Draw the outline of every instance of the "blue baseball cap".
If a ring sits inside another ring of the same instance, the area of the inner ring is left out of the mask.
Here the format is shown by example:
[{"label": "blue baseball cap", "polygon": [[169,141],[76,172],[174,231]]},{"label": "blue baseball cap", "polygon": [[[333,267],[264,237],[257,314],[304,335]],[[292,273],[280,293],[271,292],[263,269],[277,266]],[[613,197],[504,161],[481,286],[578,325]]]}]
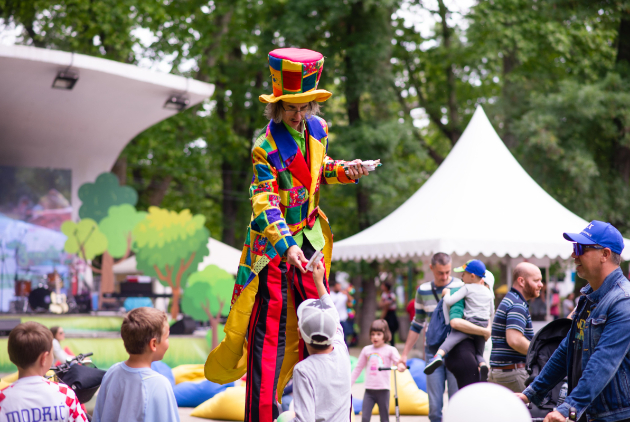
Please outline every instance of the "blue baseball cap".
[{"label": "blue baseball cap", "polygon": [[463,272],[465,271],[475,275],[481,278],[484,278],[486,273],[486,268],[483,262],[479,260],[474,259],[469,261],[464,265],[453,270],[455,272]]},{"label": "blue baseball cap", "polygon": [[593,220],[588,226],[579,233],[563,233],[564,239],[584,245],[599,245],[611,249],[611,251],[617,254],[621,254],[624,248],[624,242],[621,234],[613,225],[601,221]]}]

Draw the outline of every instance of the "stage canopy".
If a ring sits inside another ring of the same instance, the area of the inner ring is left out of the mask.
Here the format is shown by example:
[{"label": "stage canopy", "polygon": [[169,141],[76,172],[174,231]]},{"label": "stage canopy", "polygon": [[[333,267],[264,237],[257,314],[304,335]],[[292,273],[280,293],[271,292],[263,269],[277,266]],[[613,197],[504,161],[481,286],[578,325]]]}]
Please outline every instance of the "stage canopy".
[{"label": "stage canopy", "polygon": [[[213,264],[230,273],[236,276],[241,256],[241,251],[215,239],[210,238],[207,246],[210,252],[198,266],[198,271],[202,271],[206,266]],[[138,274],[136,258],[134,256],[114,265],[114,274]]]},{"label": "stage canopy", "polygon": [[[84,55],[27,46],[0,46],[0,79],[2,87],[0,101],[0,166],[39,167],[71,170],[73,218],[77,218],[79,202],[77,191],[84,182],[93,182],[98,175],[111,169],[120,152],[131,139],[149,127],[179,112],[164,108],[167,99],[174,94],[184,94],[193,106],[211,96],[214,90],[213,85],[170,74],[161,73],[126,64]],[[78,72],[79,79],[71,90],[51,88],[59,71]]]},{"label": "stage canopy", "polygon": [[[334,245],[332,259],[344,261],[423,260],[437,252],[443,252],[463,257],[490,256],[518,258],[568,259],[572,251],[570,243],[563,238],[562,232],[580,232],[588,223],[557,202],[530,177],[511,154],[493,128],[480,105],[462,136],[441,165],[425,184],[410,198],[387,217],[365,230]],[[630,259],[630,241],[625,239],[624,259]]]}]

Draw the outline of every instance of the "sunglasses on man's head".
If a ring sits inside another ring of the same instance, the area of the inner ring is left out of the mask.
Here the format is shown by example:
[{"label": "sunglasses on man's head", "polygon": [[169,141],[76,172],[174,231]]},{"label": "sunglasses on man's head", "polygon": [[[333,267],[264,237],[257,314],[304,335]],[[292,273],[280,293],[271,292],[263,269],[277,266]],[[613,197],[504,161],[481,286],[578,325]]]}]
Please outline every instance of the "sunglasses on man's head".
[{"label": "sunglasses on man's head", "polygon": [[598,245],[586,245],[578,243],[573,243],[573,251],[576,256],[580,256],[584,254],[585,253],[587,249],[605,249],[605,247]]}]

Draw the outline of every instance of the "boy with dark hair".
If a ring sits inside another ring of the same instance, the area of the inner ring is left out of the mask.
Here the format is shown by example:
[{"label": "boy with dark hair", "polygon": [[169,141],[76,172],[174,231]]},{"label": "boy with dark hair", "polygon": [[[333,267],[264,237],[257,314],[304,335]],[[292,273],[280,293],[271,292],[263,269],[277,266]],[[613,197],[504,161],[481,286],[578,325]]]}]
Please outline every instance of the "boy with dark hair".
[{"label": "boy with dark hair", "polygon": [[27,322],[18,325],[11,331],[8,341],[8,352],[10,360],[18,367],[18,380],[0,392],[0,421],[5,422],[39,421],[50,420],[61,420],[71,422],[88,421],[73,390],[64,384],[58,384],[43,378],[52,365],[53,359],[53,337],[51,331],[41,324],[34,322]]},{"label": "boy with dark hair", "polygon": [[348,350],[344,341],[344,335],[335,306],[326,290],[323,282],[325,269],[321,261],[313,272],[313,277],[320,299],[308,299],[301,303],[297,311],[299,329],[298,334],[303,339],[309,354],[307,358],[296,364],[293,372],[295,421],[340,422],[350,422],[352,407],[351,398],[351,370]]},{"label": "boy with dark hair", "polygon": [[167,378],[151,369],[151,363],[162,359],[168,348],[169,326],[164,312],[151,308],[142,307],[130,311],[124,319],[121,329],[121,335],[130,359],[112,366],[105,376],[98,395],[93,418],[93,422],[142,422],[147,421],[156,422],[179,421],[176,399],[170,383]]}]

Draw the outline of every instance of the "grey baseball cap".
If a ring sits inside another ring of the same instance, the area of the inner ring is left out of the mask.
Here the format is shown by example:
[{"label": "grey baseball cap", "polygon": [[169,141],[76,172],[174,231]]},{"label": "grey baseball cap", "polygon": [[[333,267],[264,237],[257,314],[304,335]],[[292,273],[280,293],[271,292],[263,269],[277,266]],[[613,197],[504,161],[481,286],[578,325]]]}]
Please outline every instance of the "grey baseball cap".
[{"label": "grey baseball cap", "polygon": [[[301,335],[305,342],[312,345],[331,345],[337,329],[337,319],[336,310],[326,304],[319,299],[308,299],[300,304],[297,311],[298,323]],[[311,338],[315,335],[321,336],[326,339],[322,341],[316,341]]]}]

